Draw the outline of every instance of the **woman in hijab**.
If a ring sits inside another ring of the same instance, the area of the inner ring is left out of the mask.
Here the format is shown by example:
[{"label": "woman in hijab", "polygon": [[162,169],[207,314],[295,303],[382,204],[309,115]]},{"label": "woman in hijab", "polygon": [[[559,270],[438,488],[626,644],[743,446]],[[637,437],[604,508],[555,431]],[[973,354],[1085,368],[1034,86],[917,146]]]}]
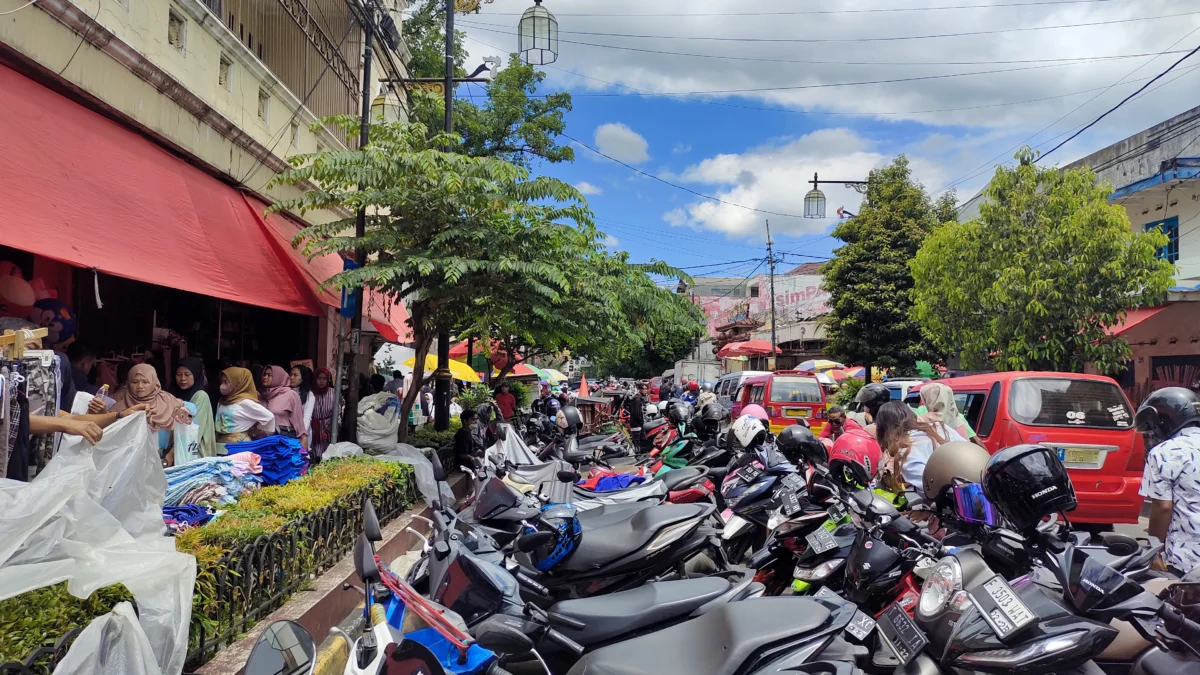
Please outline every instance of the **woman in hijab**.
[{"label": "woman in hijab", "polygon": [[330,370],[326,368],[321,368],[316,372],[315,379],[312,389],[312,398],[314,402],[310,443],[311,447],[310,456],[319,459],[330,444],[334,409],[334,401],[333,376]]},{"label": "woman in hijab", "polygon": [[313,377],[313,371],[305,365],[296,365],[291,368],[289,385],[299,396],[303,407],[304,433],[308,435],[311,444],[312,433],[311,424],[315,403],[312,393]]},{"label": "woman in hijab", "polygon": [[932,424],[941,423],[952,429],[962,437],[979,444],[976,434],[960,411],[954,398],[954,392],[949,386],[936,382],[930,382],[921,387],[919,393],[922,406],[915,410],[921,421]]},{"label": "woman in hijab", "polygon": [[220,390],[221,396],[215,417],[215,426],[218,454],[222,455],[226,454],[225,445],[261,437],[275,433],[275,415],[259,402],[259,397],[251,372],[245,368],[226,368],[220,375]]},{"label": "woman in hijab", "polygon": [[205,390],[207,383],[202,361],[196,357],[184,357],[176,367],[174,395],[183,401],[191,402],[196,408],[195,420],[199,428],[198,444],[197,449],[201,457],[216,456],[216,447],[214,415],[210,399]]},{"label": "woman in hijab", "polygon": [[290,376],[281,366],[270,366],[264,370],[262,378],[263,390],[259,398],[273,414],[277,433],[299,439],[304,449],[308,448],[308,435],[304,426],[303,405],[298,394],[290,386]]},{"label": "woman in hijab", "polygon": [[147,421],[152,431],[158,432],[158,447],[168,466],[173,465],[172,431],[177,418],[182,422],[188,422],[190,415],[184,412],[182,401],[162,389],[157,373],[152,365],[144,363],[132,366],[125,387],[116,394],[113,410],[119,412],[140,405],[147,405]]}]

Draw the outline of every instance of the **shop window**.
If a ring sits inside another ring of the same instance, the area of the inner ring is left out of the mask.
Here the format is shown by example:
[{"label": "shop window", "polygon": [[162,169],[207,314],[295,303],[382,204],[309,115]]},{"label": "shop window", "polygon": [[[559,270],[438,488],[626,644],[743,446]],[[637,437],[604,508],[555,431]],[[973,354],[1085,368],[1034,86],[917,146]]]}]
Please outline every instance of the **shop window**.
[{"label": "shop window", "polygon": [[266,124],[269,120],[269,109],[270,97],[264,88],[260,88],[258,92],[258,100],[257,115],[260,121]]},{"label": "shop window", "polygon": [[185,52],[186,32],[186,20],[181,14],[177,13],[174,9],[170,9],[168,19],[168,42],[172,47],[181,52]]},{"label": "shop window", "polygon": [[1158,229],[1168,237],[1168,243],[1157,250],[1156,257],[1174,263],[1178,261],[1179,257],[1179,221],[1177,216],[1149,223],[1145,225],[1145,231],[1148,232]]},{"label": "shop window", "polygon": [[232,82],[231,80],[233,64],[230,58],[223,54],[219,58],[218,82],[221,87],[227,91],[232,91]]},{"label": "shop window", "polygon": [[760,286],[750,286],[750,298],[758,298],[760,291]]}]

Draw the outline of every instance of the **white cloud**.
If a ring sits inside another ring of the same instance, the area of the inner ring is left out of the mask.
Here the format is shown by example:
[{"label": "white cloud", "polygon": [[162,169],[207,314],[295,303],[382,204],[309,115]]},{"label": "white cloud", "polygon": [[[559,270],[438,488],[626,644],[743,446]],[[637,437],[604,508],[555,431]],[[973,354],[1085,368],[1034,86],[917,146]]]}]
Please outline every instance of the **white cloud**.
[{"label": "white cloud", "polygon": [[692,145],[690,144],[680,142],[675,144],[672,149],[672,154],[686,154],[692,150]]},{"label": "white cloud", "polygon": [[597,196],[603,194],[603,189],[586,181],[581,181],[575,185],[576,189],[583,194]]},{"label": "white cloud", "polygon": [[606,123],[596,129],[594,139],[596,147],[603,153],[621,161],[631,164],[641,163],[649,159],[648,150],[648,144],[644,137],[622,123]]},{"label": "white cloud", "polygon": [[687,213],[682,208],[675,208],[663,214],[662,219],[669,224],[676,227],[685,225],[688,221]]},{"label": "white cloud", "polygon": [[606,236],[602,243],[605,247],[610,249],[614,249],[620,246],[620,240],[614,236],[610,235],[606,235]]}]

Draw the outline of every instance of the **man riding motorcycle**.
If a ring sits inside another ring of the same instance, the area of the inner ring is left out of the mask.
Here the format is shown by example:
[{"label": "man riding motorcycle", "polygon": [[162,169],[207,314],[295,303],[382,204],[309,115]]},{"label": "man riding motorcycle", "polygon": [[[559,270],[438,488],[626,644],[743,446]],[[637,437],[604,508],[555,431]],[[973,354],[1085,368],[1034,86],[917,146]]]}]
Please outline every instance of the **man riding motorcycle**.
[{"label": "man riding motorcycle", "polygon": [[1167,566],[1181,575],[1200,565],[1200,400],[1194,392],[1181,387],[1169,387],[1152,392],[1138,409],[1135,418],[1136,430],[1144,435],[1147,456],[1140,493],[1152,501],[1148,532],[1166,543],[1165,560]]}]

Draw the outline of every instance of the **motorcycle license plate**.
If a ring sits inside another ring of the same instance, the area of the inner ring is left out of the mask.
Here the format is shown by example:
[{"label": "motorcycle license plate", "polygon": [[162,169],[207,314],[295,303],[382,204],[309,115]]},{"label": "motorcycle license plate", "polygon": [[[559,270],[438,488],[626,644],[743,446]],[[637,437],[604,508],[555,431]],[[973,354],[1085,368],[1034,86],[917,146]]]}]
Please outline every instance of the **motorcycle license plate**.
[{"label": "motorcycle license plate", "polygon": [[806,535],[806,539],[809,551],[815,554],[820,554],[828,551],[837,548],[837,543],[830,531],[823,527],[820,527]]},{"label": "motorcycle license plate", "polygon": [[1036,617],[1002,576],[996,575],[986,582],[970,591],[970,599],[980,611],[985,620],[1003,641],[1035,621]]},{"label": "motorcycle license plate", "polygon": [[799,495],[793,491],[785,491],[780,495],[781,507],[781,512],[784,517],[790,517],[803,510],[799,500]]},{"label": "motorcycle license plate", "polygon": [[847,516],[849,512],[845,505],[839,502],[837,502],[826,509],[830,519],[836,523],[839,522]]},{"label": "motorcycle license plate", "polygon": [[814,597],[836,601],[840,604],[845,604],[846,601],[838,594],[830,589],[826,586],[821,586],[814,595]]},{"label": "motorcycle license plate", "polygon": [[790,490],[798,492],[806,490],[806,483],[796,474],[788,474],[782,478],[782,485]]},{"label": "motorcycle license plate", "polygon": [[876,623],[874,619],[860,610],[856,610],[855,614],[845,628],[845,631],[860,640],[864,640],[876,628]]},{"label": "motorcycle license plate", "polygon": [[745,482],[745,483],[750,484],[763,475],[763,471],[754,466],[747,466],[740,471],[737,477]]},{"label": "motorcycle license plate", "polygon": [[916,625],[899,603],[894,603],[880,615],[877,624],[879,632],[885,643],[903,665],[908,665],[918,656],[928,643],[928,639]]}]

